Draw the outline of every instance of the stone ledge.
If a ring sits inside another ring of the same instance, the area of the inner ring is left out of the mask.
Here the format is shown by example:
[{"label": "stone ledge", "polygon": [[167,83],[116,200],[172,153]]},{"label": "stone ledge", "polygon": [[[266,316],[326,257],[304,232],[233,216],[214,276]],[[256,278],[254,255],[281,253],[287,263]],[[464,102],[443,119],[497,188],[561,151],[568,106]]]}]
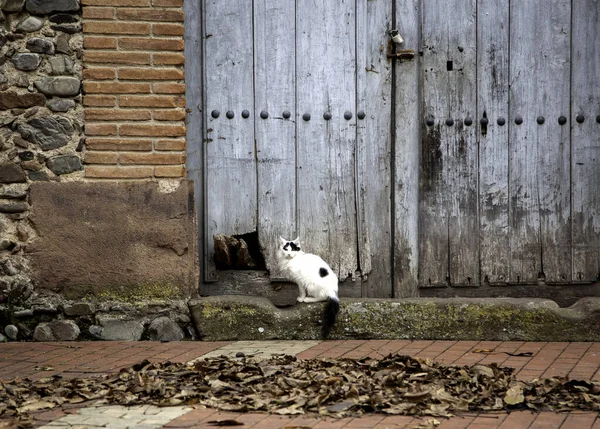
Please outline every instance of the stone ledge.
[{"label": "stone ledge", "polygon": [[[492,299],[462,298],[445,299],[422,298],[397,300],[385,299],[342,299],[338,319],[329,339],[415,339],[460,340],[537,341],[600,341],[600,298],[583,298],[569,308],[561,308],[554,301],[541,299],[496,298]],[[319,339],[319,326],[323,304],[300,304],[288,309],[278,309],[266,298],[228,295],[207,297],[190,300],[189,305],[193,321],[201,338],[206,341],[255,340],[300,340]]]}]

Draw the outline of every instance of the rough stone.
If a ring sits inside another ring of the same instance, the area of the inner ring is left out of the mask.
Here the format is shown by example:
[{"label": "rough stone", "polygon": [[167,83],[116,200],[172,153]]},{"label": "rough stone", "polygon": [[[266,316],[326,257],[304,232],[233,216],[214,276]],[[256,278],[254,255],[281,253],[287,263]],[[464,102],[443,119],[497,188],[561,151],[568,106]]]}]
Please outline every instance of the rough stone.
[{"label": "rough stone", "polygon": [[135,341],[140,340],[143,333],[144,327],[141,321],[116,317],[115,316],[101,315],[97,317],[98,325],[91,326],[89,332],[96,337],[103,340],[131,340]]},{"label": "rough stone", "polygon": [[67,145],[74,130],[72,124],[67,118],[55,116],[41,116],[32,119],[25,124],[19,125],[17,130],[23,138],[40,146],[42,150],[49,150],[58,148]]},{"label": "rough stone", "polygon": [[13,312],[13,316],[16,318],[24,318],[33,316],[34,313],[33,310],[29,309],[23,309],[25,310],[21,310]]},{"label": "rough stone", "polygon": [[72,77],[64,77],[43,77],[35,81],[35,87],[41,92],[46,95],[66,97],[77,95],[80,91],[81,82],[78,78]]},{"label": "rough stone", "polygon": [[32,161],[25,161],[21,162],[21,166],[24,170],[33,171],[38,171],[42,169],[43,165],[39,163],[39,162],[35,160],[30,160]]},{"label": "rough stone", "polygon": [[17,24],[16,29],[18,31],[24,32],[28,33],[37,31],[41,29],[45,22],[41,19],[33,16],[29,16]]},{"label": "rough stone", "polygon": [[11,13],[20,12],[24,9],[25,0],[6,0],[5,4],[1,8],[3,12]]},{"label": "rough stone", "polygon": [[[5,112],[0,114],[0,127],[3,127],[12,123],[17,118],[8,112]],[[6,134],[10,135],[10,132]],[[1,133],[4,134],[4,133],[5,132]]]},{"label": "rough stone", "polygon": [[37,15],[45,15],[57,12],[78,12],[80,7],[78,0],[26,0],[25,7],[29,13]]},{"label": "rough stone", "polygon": [[54,75],[59,75],[72,74],[73,72],[74,66],[73,62],[68,56],[64,55],[60,55],[49,58],[49,60],[51,67],[51,73]]},{"label": "rough stone", "polygon": [[[330,335],[330,339],[413,339],[527,341],[598,341],[600,337],[600,298],[583,298],[570,308],[561,308],[554,301],[539,299],[496,298],[492,299],[466,298],[439,299],[431,298],[403,299],[348,299],[341,299],[339,315]],[[205,341],[274,339],[297,340],[318,339],[323,303],[299,304],[289,309],[278,309],[266,298],[243,296],[214,296],[192,300],[189,305],[192,317],[197,330]]]},{"label": "rough stone", "polygon": [[57,341],[74,341],[79,337],[80,333],[80,329],[74,321],[70,320],[55,320],[51,322],[50,321],[49,325],[52,331],[53,335]]},{"label": "rough stone", "polygon": [[26,109],[35,106],[42,106],[46,103],[46,98],[44,95],[37,93],[29,93],[21,94],[14,91],[7,91],[5,92],[0,92],[0,110],[6,110],[18,108]]},{"label": "rough stone", "polygon": [[73,34],[78,33],[82,31],[82,24],[80,23],[76,23],[72,24],[59,24],[51,25],[51,29],[58,31],[61,31],[68,34]]},{"label": "rough stone", "polygon": [[50,16],[49,20],[54,23],[58,24],[73,23],[78,22],[78,20],[77,16],[73,14],[63,13],[59,13],[51,16]]},{"label": "rough stone", "polygon": [[7,341],[6,337],[2,334],[0,332],[0,342],[5,342]]},{"label": "rough stone", "polygon": [[18,53],[13,56],[12,59],[14,65],[18,70],[25,71],[32,71],[37,69],[41,63],[41,58],[39,54],[33,53]]},{"label": "rough stone", "polygon": [[14,199],[21,200],[26,198],[27,194],[26,190],[21,190],[0,188],[0,198],[3,199]]},{"label": "rough stone", "polygon": [[44,171],[28,171],[27,175],[30,180],[33,181],[46,181],[50,180],[50,176]]},{"label": "rough stone", "polygon": [[34,157],[34,153],[30,151],[26,150],[28,151],[22,151],[18,153],[18,157],[23,161],[29,161],[33,159]]},{"label": "rough stone", "polygon": [[56,341],[53,334],[50,326],[46,323],[42,323],[37,325],[34,331],[33,337],[34,341],[45,342],[49,342]]},{"label": "rough stone", "polygon": [[185,336],[180,326],[168,317],[164,316],[155,319],[151,322],[148,328],[148,333],[150,341],[181,341]]},{"label": "rough stone", "polygon": [[14,248],[16,243],[8,239],[3,239],[0,239],[0,250],[10,250]]},{"label": "rough stone", "polygon": [[37,53],[50,54],[55,54],[55,45],[51,40],[39,38],[31,38],[26,42],[26,47],[29,51]]},{"label": "rough stone", "polygon": [[74,100],[70,99],[60,98],[53,98],[47,101],[47,107],[51,110],[55,112],[66,112],[71,109],[75,107],[76,104]]},{"label": "rough stone", "polygon": [[26,182],[26,177],[24,171],[16,164],[12,162],[9,162],[0,164],[0,183],[21,183]]},{"label": "rough stone", "polygon": [[[27,245],[26,251],[32,270],[32,277],[39,289],[49,289],[60,293],[67,299],[100,298],[126,301],[147,300],[145,301],[170,300],[194,296],[197,292],[196,251],[194,233],[196,229],[193,199],[193,188],[189,182],[181,181],[177,189],[169,193],[161,193],[156,182],[87,182],[65,181],[60,183],[46,182],[32,183],[30,189],[30,221],[35,226],[38,238]],[[176,251],[181,248],[187,249],[180,257]]]},{"label": "rough stone", "polygon": [[19,331],[18,332],[18,328],[14,325],[7,325],[5,328],[5,333],[8,338],[14,341],[15,340],[17,340]]},{"label": "rough stone", "polygon": [[72,52],[69,45],[70,35],[66,34],[61,34],[57,36],[56,43],[56,52],[68,55],[72,53]]},{"label": "rough stone", "polygon": [[[0,275],[4,275],[13,276],[17,275],[19,273],[19,269],[16,267],[14,265],[10,259],[8,259],[0,261]],[[13,292],[20,289],[18,284],[16,288],[15,286],[11,292]]]},{"label": "rough stone", "polygon": [[75,155],[60,155],[48,159],[46,163],[47,166],[54,174],[59,175],[68,174],[82,169],[81,159]]},{"label": "rough stone", "polygon": [[16,135],[15,136],[13,139],[13,143],[17,146],[23,148],[27,148],[29,147],[29,143],[25,140],[20,137],[21,136]]},{"label": "rough stone", "polygon": [[95,308],[93,304],[82,302],[64,306],[63,310],[65,315],[70,316],[78,316],[89,315],[94,314]]}]

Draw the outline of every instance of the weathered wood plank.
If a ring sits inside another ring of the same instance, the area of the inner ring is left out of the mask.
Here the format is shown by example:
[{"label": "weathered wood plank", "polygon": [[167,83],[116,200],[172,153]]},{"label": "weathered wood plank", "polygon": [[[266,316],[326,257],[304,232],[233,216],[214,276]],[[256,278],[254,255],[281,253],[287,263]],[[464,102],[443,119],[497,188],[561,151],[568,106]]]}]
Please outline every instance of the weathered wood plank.
[{"label": "weathered wood plank", "polygon": [[474,118],[476,102],[475,94],[476,52],[475,0],[467,1],[456,0],[447,2],[442,9],[437,1],[423,1],[423,85],[424,123],[429,117],[434,119],[434,125],[427,127],[423,134],[422,152],[421,189],[423,194],[421,209],[421,226],[420,279],[423,286],[437,286],[449,283],[455,286],[473,286],[479,277],[477,166],[477,146],[474,126],[466,126],[463,121],[467,117]]},{"label": "weathered wood plank", "polygon": [[[419,93],[420,79],[419,75],[420,57],[416,55],[412,61],[395,61],[394,86],[394,153],[394,181],[393,185],[394,200],[393,275],[394,283],[393,288],[395,298],[418,297],[419,237],[419,186],[420,130],[422,119],[419,110]],[[419,3],[411,0],[396,0],[396,27],[405,40],[401,49],[413,49],[417,54],[420,49],[420,40]]]},{"label": "weathered wood plank", "polygon": [[[308,0],[297,0],[296,52],[300,53],[296,58],[297,100],[297,181],[298,221],[301,239],[307,251],[321,255],[338,274],[340,281],[354,274],[358,267],[355,179],[356,103],[356,80],[355,4],[354,0],[345,0],[338,2],[316,2]],[[350,120],[343,118],[346,111],[353,113]],[[322,116],[327,112],[331,113],[331,120],[325,120]],[[303,114],[310,114],[310,121],[302,120]]]},{"label": "weathered wood plank", "polygon": [[[186,109],[187,113],[186,122],[186,163],[187,179],[194,182],[194,193],[197,224],[198,268],[202,277],[206,272],[205,265],[206,244],[205,235],[206,229],[204,211],[204,176],[205,170],[203,137],[203,102],[204,98],[203,87],[203,26],[200,2],[185,2],[183,6],[185,15],[184,38],[185,42],[184,53],[187,59],[185,63],[186,87]],[[200,281],[198,286],[201,287],[202,283],[201,276]]]},{"label": "weathered wood plank", "polygon": [[[207,90],[206,99],[206,148],[207,164],[206,187],[206,205],[208,228],[208,259],[214,254],[213,235],[219,233],[230,235],[252,232],[257,229],[257,187],[254,139],[253,102],[253,79],[252,0],[225,2],[214,0],[205,0],[205,82]],[[249,110],[250,118],[242,118],[242,110]],[[226,111],[232,111],[235,115],[231,120],[226,117]],[[220,111],[218,119],[212,116],[213,111]],[[215,276],[215,272],[211,271],[208,276]]]},{"label": "weathered wood plank", "polygon": [[[538,2],[512,2],[510,11],[511,29],[510,42],[511,86],[510,104],[511,116],[523,116],[523,124],[510,127],[510,184],[511,268],[510,283],[529,283],[538,281],[538,275],[544,276],[547,282],[567,281],[571,280],[569,162],[570,142],[568,125],[561,126],[558,122],[559,115],[569,116],[570,1],[565,0],[554,0],[549,4]],[[544,124],[538,124],[536,120],[539,116],[544,118]]]},{"label": "weathered wood plank", "polygon": [[[475,120],[486,116],[489,122],[486,127],[481,127],[478,134],[479,144],[479,189],[480,223],[480,251],[481,269],[480,284],[502,285],[508,281],[509,259],[510,248],[508,222],[508,179],[509,129],[512,125],[508,112],[509,70],[509,2],[498,2],[494,0],[478,0],[477,9],[477,77],[478,111]],[[498,120],[504,121],[504,125],[499,125]]]},{"label": "weathered wood plank", "polygon": [[391,2],[366,2],[358,1],[356,10],[357,26],[356,31],[357,53],[356,51],[357,91],[356,112],[363,112],[367,116],[357,121],[356,164],[358,207],[358,223],[360,268],[363,275],[363,297],[379,297],[383,298],[392,296],[391,253],[392,240],[391,221],[391,130],[390,126],[391,114],[391,62],[387,59],[385,47],[388,40],[386,24],[391,21]]},{"label": "weathered wood plank", "polygon": [[[278,235],[292,240],[297,236],[296,221],[296,172],[295,119],[292,115],[295,110],[295,18],[294,3],[275,0],[254,0],[254,62],[255,84],[255,135],[257,150],[258,196],[258,230],[261,249],[272,278],[281,277],[275,258],[275,251],[279,243]],[[267,112],[268,116],[265,120],[260,116],[261,112]]]},{"label": "weathered wood plank", "polygon": [[[572,154],[571,166],[572,170],[572,192],[573,228],[572,232],[573,254],[573,280],[579,282],[600,281],[600,48],[600,0],[573,0],[572,5],[572,82],[571,86]],[[580,114],[584,120],[581,124],[576,119]]]}]

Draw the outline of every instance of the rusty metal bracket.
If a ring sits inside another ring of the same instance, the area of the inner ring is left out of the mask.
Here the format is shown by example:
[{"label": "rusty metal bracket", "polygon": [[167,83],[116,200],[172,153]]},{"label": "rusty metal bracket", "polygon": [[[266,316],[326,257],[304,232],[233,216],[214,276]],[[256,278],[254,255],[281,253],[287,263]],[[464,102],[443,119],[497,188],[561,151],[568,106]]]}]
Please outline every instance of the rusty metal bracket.
[{"label": "rusty metal bracket", "polygon": [[410,49],[404,50],[396,50],[390,49],[387,54],[387,58],[394,59],[407,60],[411,60],[414,58],[415,54],[414,50]]}]

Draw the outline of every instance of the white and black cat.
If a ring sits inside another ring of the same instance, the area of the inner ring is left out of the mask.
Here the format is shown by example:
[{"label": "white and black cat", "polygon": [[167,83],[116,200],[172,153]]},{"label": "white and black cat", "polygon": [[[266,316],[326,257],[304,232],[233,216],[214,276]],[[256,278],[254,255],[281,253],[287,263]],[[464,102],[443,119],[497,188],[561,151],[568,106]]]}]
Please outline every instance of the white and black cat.
[{"label": "white and black cat", "polygon": [[336,320],[339,309],[338,286],[338,279],[336,275],[322,258],[314,254],[306,253],[301,250],[299,238],[289,241],[280,237],[281,243],[278,252],[279,265],[283,273],[296,283],[299,288],[298,302],[313,302],[326,301],[323,317],[322,332],[323,339],[327,338]]}]

